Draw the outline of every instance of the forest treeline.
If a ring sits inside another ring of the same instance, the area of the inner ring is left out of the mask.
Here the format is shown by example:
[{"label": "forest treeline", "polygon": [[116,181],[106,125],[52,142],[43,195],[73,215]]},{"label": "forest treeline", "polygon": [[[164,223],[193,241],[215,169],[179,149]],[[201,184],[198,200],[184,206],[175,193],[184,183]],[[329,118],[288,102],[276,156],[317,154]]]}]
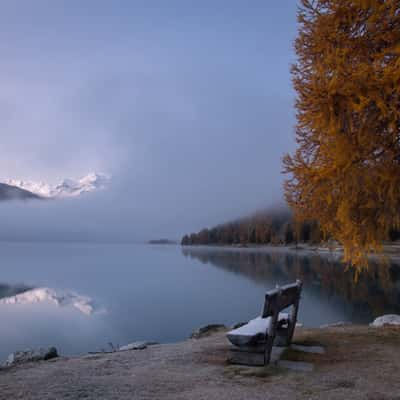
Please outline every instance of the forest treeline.
[{"label": "forest treeline", "polygon": [[[317,244],[330,240],[330,235],[324,235],[318,222],[313,220],[301,222],[295,221],[291,212],[287,209],[270,209],[257,212],[249,216],[215,226],[209,229],[205,228],[196,233],[186,234],[181,241],[181,245],[206,245],[210,244],[229,245],[265,244],[280,245],[295,244],[300,243]],[[387,239],[391,241],[400,239],[400,231],[392,229],[389,233]]]}]

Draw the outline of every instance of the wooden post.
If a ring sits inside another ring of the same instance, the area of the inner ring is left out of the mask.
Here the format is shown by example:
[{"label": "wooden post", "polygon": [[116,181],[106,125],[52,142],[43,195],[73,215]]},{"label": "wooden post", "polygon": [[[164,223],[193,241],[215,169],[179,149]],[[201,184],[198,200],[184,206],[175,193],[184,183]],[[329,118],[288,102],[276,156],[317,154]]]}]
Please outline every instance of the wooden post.
[{"label": "wooden post", "polygon": [[297,280],[296,282],[298,286],[297,295],[292,308],[289,319],[288,334],[287,339],[287,343],[288,347],[291,344],[296,324],[301,294],[302,284],[301,280]]},{"label": "wooden post", "polygon": [[278,320],[279,313],[280,312],[275,309],[271,317],[271,321],[267,332],[266,333],[267,337],[266,338],[265,350],[264,361],[264,365],[266,365],[270,363],[271,355],[274,341],[276,333]]},{"label": "wooden post", "polygon": [[277,303],[277,299],[281,294],[282,292],[279,286],[277,284],[276,289],[278,292],[278,296],[270,297],[269,302],[269,307],[272,312],[271,315],[271,321],[269,325],[268,329],[266,333],[266,343],[264,359],[264,366],[270,363],[271,356],[273,345],[275,339],[280,310]]}]

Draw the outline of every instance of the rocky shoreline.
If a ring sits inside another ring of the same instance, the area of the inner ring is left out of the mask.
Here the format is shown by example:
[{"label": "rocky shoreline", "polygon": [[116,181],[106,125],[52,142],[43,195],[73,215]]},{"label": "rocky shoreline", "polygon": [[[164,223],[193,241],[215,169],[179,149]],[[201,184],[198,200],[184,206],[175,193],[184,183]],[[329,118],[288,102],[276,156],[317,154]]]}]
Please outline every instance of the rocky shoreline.
[{"label": "rocky shoreline", "polygon": [[[50,347],[44,348],[22,350],[16,351],[10,354],[4,364],[0,364],[0,368],[4,368],[29,362],[50,360],[59,357],[59,353],[55,347]],[[210,336],[216,333],[229,331],[231,329],[236,329],[246,324],[246,322],[240,322],[228,327],[222,324],[210,324],[199,328],[191,334],[190,339],[198,339]],[[89,352],[88,354],[104,354],[136,350],[143,350],[150,346],[158,345],[161,344],[157,342],[137,341],[116,348],[111,345],[111,349],[108,351]],[[372,327],[397,326],[400,326],[400,315],[392,314],[388,314],[376,318],[376,319],[368,325]],[[340,322],[322,325],[319,329],[335,328],[352,325],[352,323],[345,321],[338,321]],[[300,323],[296,324],[297,329],[304,326]]]},{"label": "rocky shoreline", "polygon": [[[0,399],[142,399],[277,399],[341,399],[345,398],[360,399],[400,399],[400,381],[394,372],[400,368],[400,316],[390,316],[374,321],[374,326],[360,326],[343,323],[312,329],[297,327],[293,346],[282,352],[282,364],[277,363],[264,367],[248,367],[233,365],[228,363],[230,347],[225,335],[227,328],[219,324],[200,329],[188,340],[172,344],[133,345],[129,348],[105,353],[88,354],[77,357],[57,357],[35,362],[18,362],[0,369]],[[298,370],[286,367],[294,363],[313,364],[313,369]],[[309,348],[325,349],[313,353]]]}]

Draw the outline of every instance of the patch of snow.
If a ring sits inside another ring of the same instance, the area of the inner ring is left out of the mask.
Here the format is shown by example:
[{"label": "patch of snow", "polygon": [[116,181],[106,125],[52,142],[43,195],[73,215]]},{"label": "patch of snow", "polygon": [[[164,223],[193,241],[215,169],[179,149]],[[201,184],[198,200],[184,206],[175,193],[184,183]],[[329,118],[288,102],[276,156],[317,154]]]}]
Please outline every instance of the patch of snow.
[{"label": "patch of snow", "polygon": [[400,315],[392,314],[389,314],[378,317],[369,325],[372,326],[377,327],[381,327],[385,325],[400,325]]},{"label": "patch of snow", "polygon": [[42,182],[29,181],[14,179],[0,179],[0,182],[26,190],[45,198],[52,198],[75,197],[82,195],[84,193],[92,192],[98,190],[105,189],[111,179],[111,175],[102,173],[89,173],[89,174],[77,180],[71,179],[65,179],[55,185]]},{"label": "patch of snow", "polygon": [[138,341],[140,342],[135,342],[119,347],[119,351],[137,350],[141,350],[147,348],[148,344],[147,342],[142,342]]},{"label": "patch of snow", "polygon": [[[248,323],[234,330],[232,330],[227,334],[248,335],[255,335],[259,333],[265,333],[270,324],[271,317],[263,318],[260,316],[248,322]],[[289,318],[287,313],[280,313],[278,319],[279,321],[283,320],[287,320]]]},{"label": "patch of snow", "polygon": [[59,291],[49,288],[44,287],[42,288],[35,288],[16,295],[0,299],[0,305],[21,304],[31,304],[43,302],[51,302],[59,306],[73,306],[81,312],[87,315],[91,315],[95,310],[92,300],[88,296],[83,296],[71,291]]},{"label": "patch of snow", "polygon": [[[263,318],[260,316],[248,322],[248,323],[236,329],[232,330],[227,333],[227,336],[231,343],[239,346],[248,344],[258,335],[265,335],[265,334],[269,328],[271,320],[271,317]],[[283,321],[288,320],[289,317],[287,313],[279,313],[278,321]]]}]

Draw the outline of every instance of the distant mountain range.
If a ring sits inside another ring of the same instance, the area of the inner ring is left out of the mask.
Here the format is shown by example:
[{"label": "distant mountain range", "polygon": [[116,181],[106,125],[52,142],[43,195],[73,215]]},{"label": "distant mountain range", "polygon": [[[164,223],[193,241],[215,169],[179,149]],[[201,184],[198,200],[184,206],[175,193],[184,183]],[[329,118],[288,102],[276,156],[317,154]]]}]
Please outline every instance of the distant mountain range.
[{"label": "distant mountain range", "polygon": [[14,186],[3,183],[0,183],[0,201],[15,200],[41,199],[41,197],[27,190]]},{"label": "distant mountain range", "polygon": [[46,199],[72,197],[76,197],[81,195],[84,193],[92,192],[106,187],[111,178],[109,175],[100,173],[91,173],[78,180],[68,179],[63,179],[60,183],[53,185],[42,182],[29,181],[13,179],[0,179],[0,200],[25,199]]}]

